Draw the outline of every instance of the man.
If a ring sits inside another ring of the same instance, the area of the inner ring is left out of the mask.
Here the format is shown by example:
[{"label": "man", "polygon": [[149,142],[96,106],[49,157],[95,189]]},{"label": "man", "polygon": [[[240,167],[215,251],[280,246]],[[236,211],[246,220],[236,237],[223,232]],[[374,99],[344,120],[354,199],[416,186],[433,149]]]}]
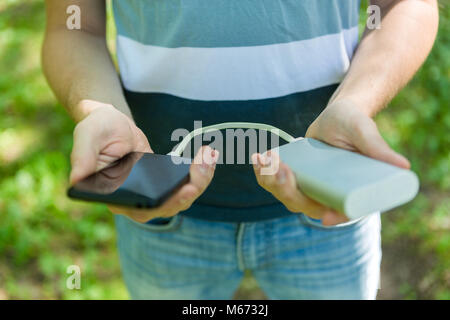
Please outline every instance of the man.
[{"label": "man", "polygon": [[[47,28],[43,51],[44,71],[56,95],[77,123],[74,133],[71,182],[76,182],[98,169],[132,151],[167,153],[172,150],[171,133],[178,128],[193,130],[194,120],[200,120],[204,126],[229,121],[259,122],[273,125],[295,136],[307,136],[405,168],[409,168],[409,162],[389,147],[380,136],[372,117],[385,106],[415,73],[430,51],[437,31],[438,13],[436,0],[375,0],[370,3],[379,7],[382,19],[380,28],[366,29],[358,45],[358,23],[359,1],[239,0],[221,0],[113,1],[115,20],[118,31],[117,50],[121,82],[111,60],[105,41],[105,3],[101,0],[59,1],[47,0]],[[190,181],[177,190],[161,207],[151,210],[115,209],[119,248],[124,278],[132,298],[187,299],[230,299],[245,271],[249,269],[269,298],[284,299],[375,299],[378,287],[381,255],[379,214],[375,213],[357,221],[348,221],[346,217],[304,196],[296,184],[292,171],[272,153],[254,154],[252,158],[253,170],[247,165],[216,165],[220,153],[204,145],[198,152],[190,171]],[[81,10],[81,30],[69,30],[66,25],[68,5],[78,5]],[[276,162],[280,166],[275,175],[263,175],[260,170]]]}]

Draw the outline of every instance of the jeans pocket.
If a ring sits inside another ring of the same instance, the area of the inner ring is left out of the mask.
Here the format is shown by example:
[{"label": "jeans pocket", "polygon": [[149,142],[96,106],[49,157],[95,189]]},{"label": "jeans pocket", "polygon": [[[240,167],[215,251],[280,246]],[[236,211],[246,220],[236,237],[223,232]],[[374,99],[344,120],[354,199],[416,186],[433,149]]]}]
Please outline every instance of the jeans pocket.
[{"label": "jeans pocket", "polygon": [[323,230],[329,231],[338,230],[342,230],[350,227],[356,224],[367,217],[364,217],[353,220],[339,224],[331,226],[326,226],[322,224],[321,220],[315,219],[312,218],[304,214],[301,213],[297,215],[299,219],[302,224],[311,227]]},{"label": "jeans pocket", "polygon": [[140,228],[153,232],[171,232],[177,230],[181,226],[182,220],[182,216],[178,214],[168,218],[156,218],[149,221],[145,223],[141,223],[134,220],[126,216],[124,216],[130,223]]}]

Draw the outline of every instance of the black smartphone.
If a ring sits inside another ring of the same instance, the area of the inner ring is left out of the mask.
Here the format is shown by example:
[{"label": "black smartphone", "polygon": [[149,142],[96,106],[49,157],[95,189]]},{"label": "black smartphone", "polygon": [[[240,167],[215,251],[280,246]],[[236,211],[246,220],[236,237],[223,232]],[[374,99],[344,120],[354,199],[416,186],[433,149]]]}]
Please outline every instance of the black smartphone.
[{"label": "black smartphone", "polygon": [[189,180],[190,159],[186,159],[174,156],[149,153],[132,152],[112,163],[105,168],[91,175],[72,186],[68,189],[67,194],[71,198],[137,208],[155,208],[162,204],[173,192],[176,189]]}]

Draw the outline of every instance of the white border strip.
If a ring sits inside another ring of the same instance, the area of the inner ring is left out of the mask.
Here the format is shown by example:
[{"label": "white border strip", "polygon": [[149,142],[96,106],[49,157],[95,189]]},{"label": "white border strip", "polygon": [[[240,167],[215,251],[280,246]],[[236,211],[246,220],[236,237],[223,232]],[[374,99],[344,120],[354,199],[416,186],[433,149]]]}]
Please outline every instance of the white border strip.
[{"label": "white border strip", "polygon": [[192,100],[251,100],[272,98],[309,90],[340,82],[348,69],[351,57],[358,40],[358,28],[354,27],[337,34],[331,34],[311,39],[287,43],[258,46],[242,47],[196,48],[186,47],[168,48],[142,44],[129,38],[119,35],[117,39],[117,52],[121,76],[125,87],[131,91],[146,93],[165,93]]}]

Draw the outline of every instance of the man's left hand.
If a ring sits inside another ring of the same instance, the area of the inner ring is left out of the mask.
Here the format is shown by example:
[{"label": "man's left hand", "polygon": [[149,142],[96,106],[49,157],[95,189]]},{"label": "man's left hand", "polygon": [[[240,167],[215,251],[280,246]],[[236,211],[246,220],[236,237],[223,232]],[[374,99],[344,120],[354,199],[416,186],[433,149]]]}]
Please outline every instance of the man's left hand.
[{"label": "man's left hand", "polygon": [[[408,169],[411,165],[407,159],[390,148],[381,136],[373,119],[361,109],[350,101],[341,100],[328,105],[325,109],[310,126],[306,133],[306,137],[317,139],[337,147],[360,153],[369,157],[383,161],[402,168]],[[324,225],[334,225],[348,221],[346,216],[311,199],[301,192],[301,185],[298,186],[293,172],[286,164],[282,163],[276,153],[268,151],[268,153],[251,155],[257,182],[266,190],[271,193],[291,211],[297,213],[303,213],[315,219],[321,219]],[[261,170],[269,166],[278,168],[276,173],[268,175],[261,174]]]}]

